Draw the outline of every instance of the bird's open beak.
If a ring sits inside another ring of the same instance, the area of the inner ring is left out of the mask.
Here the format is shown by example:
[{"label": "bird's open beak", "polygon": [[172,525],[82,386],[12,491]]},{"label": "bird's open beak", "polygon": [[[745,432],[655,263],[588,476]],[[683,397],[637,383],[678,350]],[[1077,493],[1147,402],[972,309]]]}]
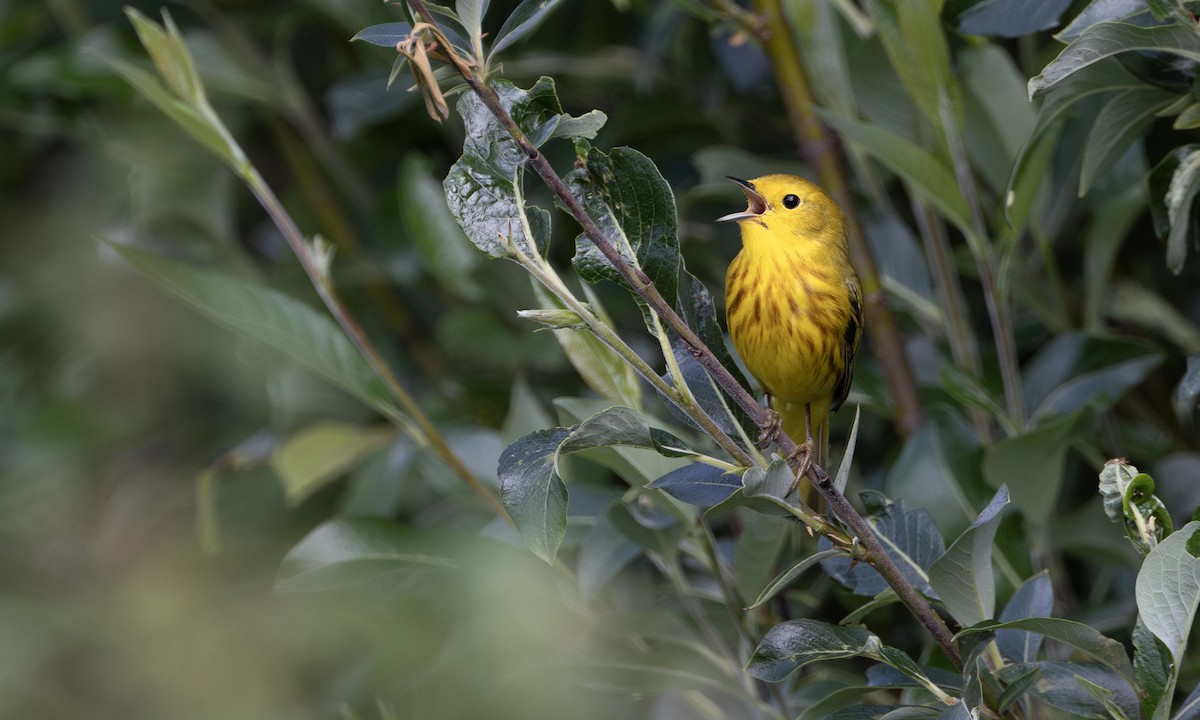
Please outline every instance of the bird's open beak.
[{"label": "bird's open beak", "polygon": [[746,196],[749,205],[745,211],[733,213],[717,218],[717,221],[737,221],[756,218],[767,209],[767,203],[761,194],[756,191],[750,182],[730,176],[725,178],[737,184]]}]

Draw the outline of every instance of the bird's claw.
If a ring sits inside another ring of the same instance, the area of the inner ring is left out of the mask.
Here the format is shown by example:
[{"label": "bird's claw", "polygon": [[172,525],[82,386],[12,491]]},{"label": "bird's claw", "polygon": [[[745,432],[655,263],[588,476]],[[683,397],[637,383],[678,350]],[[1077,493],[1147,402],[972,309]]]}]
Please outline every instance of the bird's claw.
[{"label": "bird's claw", "polygon": [[797,445],[795,449],[788,454],[788,461],[799,459],[799,466],[796,472],[795,477],[789,490],[788,495],[795,491],[799,485],[802,479],[812,467],[815,454],[815,445],[812,439],[810,438],[804,442]]},{"label": "bird's claw", "polygon": [[782,429],[782,420],[780,414],[772,408],[768,407],[764,409],[767,420],[767,424],[760,434],[757,440],[757,447],[764,450],[776,441]]}]

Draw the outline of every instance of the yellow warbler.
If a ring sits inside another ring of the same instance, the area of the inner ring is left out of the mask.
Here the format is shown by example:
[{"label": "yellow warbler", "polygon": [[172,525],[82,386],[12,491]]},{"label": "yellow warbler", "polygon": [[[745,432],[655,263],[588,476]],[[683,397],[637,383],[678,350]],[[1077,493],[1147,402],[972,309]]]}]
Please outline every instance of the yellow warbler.
[{"label": "yellow warbler", "polygon": [[842,213],[832,199],[816,185],[793,175],[774,174],[747,181],[729,177],[741,187],[748,200],[747,210],[718,218],[740,224],[742,248],[728,268],[725,293],[727,324],[735,348],[777,412],[784,431],[807,451],[807,461],[824,466],[828,456],[828,418],[847,398],[862,332],[861,286],[848,258],[847,233]]}]

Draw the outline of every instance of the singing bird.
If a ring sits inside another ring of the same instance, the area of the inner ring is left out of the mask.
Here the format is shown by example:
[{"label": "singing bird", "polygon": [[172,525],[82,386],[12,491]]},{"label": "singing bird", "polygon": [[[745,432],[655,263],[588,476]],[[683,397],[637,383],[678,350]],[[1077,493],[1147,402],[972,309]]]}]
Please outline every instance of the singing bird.
[{"label": "singing bird", "polygon": [[829,416],[845,401],[851,384],[855,358],[862,336],[862,295],[860,282],[850,262],[845,219],[836,204],[819,186],[794,175],[772,174],[749,181],[727,177],[742,189],[748,202],[747,210],[723,216],[718,221],[735,221],[740,225],[742,248],[728,268],[725,293],[727,323],[733,345],[779,416],[783,431],[807,452],[807,460],[825,467],[827,461]]}]

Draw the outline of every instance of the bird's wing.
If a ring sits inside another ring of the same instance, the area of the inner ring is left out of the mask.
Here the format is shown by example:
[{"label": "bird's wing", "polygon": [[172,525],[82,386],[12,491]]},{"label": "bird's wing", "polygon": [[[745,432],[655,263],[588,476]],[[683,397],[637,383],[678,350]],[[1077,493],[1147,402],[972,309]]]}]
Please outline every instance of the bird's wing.
[{"label": "bird's wing", "polygon": [[834,388],[831,402],[830,411],[836,411],[843,403],[848,395],[853,377],[855,358],[862,338],[863,324],[862,294],[860,284],[856,277],[852,276],[846,280],[851,309],[851,313],[843,337],[843,366]]}]

